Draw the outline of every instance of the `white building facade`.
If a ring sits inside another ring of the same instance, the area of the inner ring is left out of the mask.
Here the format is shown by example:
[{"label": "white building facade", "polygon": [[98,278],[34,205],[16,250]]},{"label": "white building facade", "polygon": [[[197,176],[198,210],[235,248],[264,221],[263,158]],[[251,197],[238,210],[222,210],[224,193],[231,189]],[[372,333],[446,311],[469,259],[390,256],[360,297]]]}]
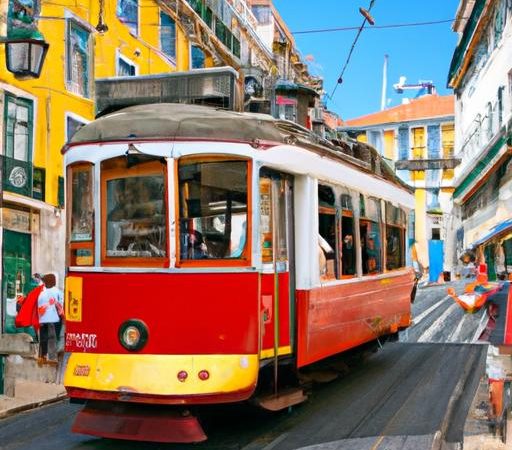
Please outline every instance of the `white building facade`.
[{"label": "white building facade", "polygon": [[453,30],[461,35],[451,62],[448,83],[455,91],[455,154],[462,162],[455,170],[452,231],[456,245],[455,259],[459,258],[468,248],[474,250],[479,261],[485,260],[488,265],[490,279],[507,271],[507,262],[512,265],[512,46],[512,0],[461,0]]}]

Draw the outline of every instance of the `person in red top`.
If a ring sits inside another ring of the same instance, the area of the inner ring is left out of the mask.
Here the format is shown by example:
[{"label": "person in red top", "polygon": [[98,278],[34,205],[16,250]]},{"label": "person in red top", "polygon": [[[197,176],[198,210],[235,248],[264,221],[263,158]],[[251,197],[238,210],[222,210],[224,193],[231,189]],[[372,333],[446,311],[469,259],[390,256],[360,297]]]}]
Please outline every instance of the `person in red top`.
[{"label": "person in red top", "polygon": [[17,328],[29,327],[33,327],[37,335],[40,327],[39,323],[38,306],[38,298],[41,292],[44,288],[40,275],[36,273],[32,276],[36,285],[24,298],[19,300],[19,308],[18,313],[15,319],[15,324]]}]

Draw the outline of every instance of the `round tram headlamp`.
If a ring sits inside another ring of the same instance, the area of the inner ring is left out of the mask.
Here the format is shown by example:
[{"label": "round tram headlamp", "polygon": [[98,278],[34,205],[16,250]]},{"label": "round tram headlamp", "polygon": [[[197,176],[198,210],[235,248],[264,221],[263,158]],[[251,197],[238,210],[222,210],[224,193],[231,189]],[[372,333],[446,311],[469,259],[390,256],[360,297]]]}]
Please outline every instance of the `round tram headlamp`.
[{"label": "round tram headlamp", "polygon": [[133,347],[137,346],[140,340],[140,333],[139,329],[133,326],[126,327],[123,333],[123,342],[128,346]]},{"label": "round tram headlamp", "polygon": [[143,321],[136,319],[132,319],[125,322],[120,326],[118,334],[119,340],[123,347],[130,351],[137,351],[142,349],[145,345],[147,341],[148,337],[148,332],[147,327]]}]

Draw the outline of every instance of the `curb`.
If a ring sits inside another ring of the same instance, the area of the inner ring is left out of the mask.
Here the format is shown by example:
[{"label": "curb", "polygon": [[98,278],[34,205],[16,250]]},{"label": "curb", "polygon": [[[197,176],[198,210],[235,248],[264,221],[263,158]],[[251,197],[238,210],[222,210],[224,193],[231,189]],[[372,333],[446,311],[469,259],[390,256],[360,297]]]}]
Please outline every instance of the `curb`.
[{"label": "curb", "polygon": [[48,399],[21,405],[2,411],[0,411],[0,419],[3,419],[18,413],[33,409],[50,404],[65,400],[68,398],[67,393],[63,393],[55,397]]}]

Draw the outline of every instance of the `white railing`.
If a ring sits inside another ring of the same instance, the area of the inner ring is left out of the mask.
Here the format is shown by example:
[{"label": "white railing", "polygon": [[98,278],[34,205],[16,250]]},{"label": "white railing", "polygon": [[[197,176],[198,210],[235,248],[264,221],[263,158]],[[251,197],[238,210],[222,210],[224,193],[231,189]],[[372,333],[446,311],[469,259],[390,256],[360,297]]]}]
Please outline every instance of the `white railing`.
[{"label": "white railing", "polygon": [[232,4],[226,0],[220,0],[226,3],[235,15],[239,21],[243,24],[247,31],[252,37],[260,48],[260,49],[266,53],[269,58],[272,58],[272,53],[268,47],[263,41],[260,37],[258,33],[258,21],[248,5],[245,0],[231,0]]},{"label": "white railing", "polygon": [[486,148],[503,126],[506,114],[505,111],[500,112],[502,116],[500,121],[498,106],[498,102],[495,102],[490,108],[486,106],[485,111],[474,119],[471,125],[466,129],[462,135],[462,145],[457,155],[462,161],[460,169],[463,170],[463,166],[467,166]]},{"label": "white railing", "polygon": [[313,108],[311,109],[312,113],[312,119],[318,121],[322,121],[323,119],[323,108]]},{"label": "white railing", "polygon": [[258,25],[258,21],[253,13],[251,9],[247,4],[245,0],[232,0],[232,5],[234,9],[238,13],[240,17],[246,25],[252,27],[253,30],[256,30]]}]

